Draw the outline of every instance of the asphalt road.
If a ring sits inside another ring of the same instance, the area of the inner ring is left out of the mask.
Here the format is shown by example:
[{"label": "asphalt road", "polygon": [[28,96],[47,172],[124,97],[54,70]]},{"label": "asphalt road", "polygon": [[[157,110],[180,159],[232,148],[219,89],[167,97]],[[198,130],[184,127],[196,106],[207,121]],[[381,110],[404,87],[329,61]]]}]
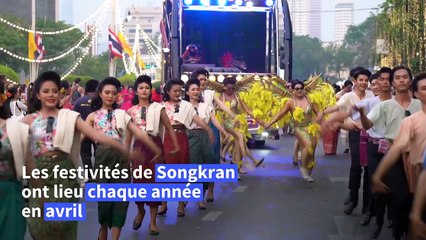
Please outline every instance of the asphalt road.
[{"label": "asphalt road", "polygon": [[[135,204],[130,202],[126,223],[122,232],[121,239],[126,239],[205,240],[297,240],[307,239],[318,240],[337,240],[368,239],[374,228],[374,218],[368,227],[363,227],[359,225],[362,218],[360,206],[356,209],[352,215],[346,216],[343,212],[344,207],[343,201],[348,192],[347,187],[350,162],[349,155],[343,154],[343,150],[340,146],[336,156],[323,156],[322,144],[318,146],[316,153],[317,163],[312,176],[316,181],[312,183],[305,182],[301,177],[298,168],[292,165],[291,155],[294,138],[286,135],[277,141],[268,141],[263,149],[251,149],[256,157],[265,157],[264,163],[254,171],[242,176],[242,180],[237,183],[227,183],[217,184],[214,202],[207,205],[208,209],[203,211],[198,209],[197,203],[189,203],[186,210],[186,217],[177,219],[177,203],[169,203],[167,216],[158,217],[157,223],[161,234],[157,236],[150,236],[148,229],[149,217],[147,208],[146,218],[141,228],[137,231],[132,230],[132,223],[137,211]],[[97,203],[87,203],[87,220],[79,224],[78,239],[96,239],[99,229],[97,221]],[[391,234],[389,229],[384,228],[379,239],[391,239]]]}]

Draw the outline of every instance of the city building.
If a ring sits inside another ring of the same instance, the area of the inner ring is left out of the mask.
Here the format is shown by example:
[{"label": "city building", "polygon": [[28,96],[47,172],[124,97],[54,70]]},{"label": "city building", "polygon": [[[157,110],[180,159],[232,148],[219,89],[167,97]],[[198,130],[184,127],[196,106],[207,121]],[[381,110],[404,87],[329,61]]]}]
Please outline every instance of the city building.
[{"label": "city building", "polygon": [[310,0],[310,4],[309,21],[309,27],[308,31],[310,37],[321,39],[321,14],[322,6],[321,0]]},{"label": "city building", "polygon": [[335,8],[335,31],[334,33],[336,42],[339,43],[343,42],[344,38],[349,27],[350,26],[354,24],[354,4],[352,0],[339,0],[336,5]]},{"label": "city building", "polygon": [[124,29],[124,33],[127,38],[129,45],[132,47],[136,41],[139,41],[141,53],[141,57],[147,66],[152,66],[156,64],[156,57],[152,55],[152,54],[147,47],[142,33],[141,31],[139,35],[139,39],[135,39],[136,35],[136,29],[138,24],[141,30],[146,33],[146,34],[158,47],[160,42],[160,22],[163,16],[163,10],[159,7],[153,8],[137,6],[132,5],[130,8],[126,9],[126,18],[123,24]]},{"label": "city building", "polygon": [[289,7],[292,23],[293,31],[295,35],[309,35],[309,6],[310,8],[309,0],[288,0]]},{"label": "city building", "polygon": [[[26,23],[31,24],[32,16],[31,8],[32,0],[1,0],[0,15],[3,16],[11,15],[23,19]],[[46,19],[56,21],[59,19],[59,0],[36,0],[36,18],[41,19]]]},{"label": "city building", "polygon": [[292,23],[293,31],[295,35],[308,35],[311,37],[315,37],[321,39],[321,0],[288,0],[289,7]]}]

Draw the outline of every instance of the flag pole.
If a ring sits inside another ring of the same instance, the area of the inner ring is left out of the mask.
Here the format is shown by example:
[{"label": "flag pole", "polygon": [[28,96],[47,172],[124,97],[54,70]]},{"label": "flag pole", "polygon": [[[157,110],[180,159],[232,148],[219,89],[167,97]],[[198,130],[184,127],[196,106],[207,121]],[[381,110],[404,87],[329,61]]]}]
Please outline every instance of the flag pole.
[{"label": "flag pole", "polygon": [[[112,17],[111,28],[114,33],[117,32],[116,25],[115,20],[116,22],[116,0],[112,0]],[[111,58],[109,64],[109,76],[115,77],[116,75],[116,63],[115,58]]]},{"label": "flag pole", "polygon": [[[36,0],[32,0],[31,7],[31,13],[32,15],[31,28],[34,32],[35,31],[36,21]],[[34,82],[36,78],[37,74],[37,63],[35,62],[30,62],[30,82]],[[35,34],[34,35],[35,37]]]}]

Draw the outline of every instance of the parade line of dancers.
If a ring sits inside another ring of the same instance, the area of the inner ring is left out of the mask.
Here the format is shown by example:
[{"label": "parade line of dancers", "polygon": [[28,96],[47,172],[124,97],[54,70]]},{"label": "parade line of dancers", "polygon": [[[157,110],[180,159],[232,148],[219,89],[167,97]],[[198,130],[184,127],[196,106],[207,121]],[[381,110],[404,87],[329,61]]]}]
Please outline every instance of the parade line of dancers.
[{"label": "parade line of dancers", "polygon": [[[131,170],[140,167],[154,169],[155,163],[178,164],[219,164],[229,150],[232,157],[231,163],[238,164],[239,174],[247,174],[247,170],[260,166],[265,159],[256,159],[247,147],[247,126],[243,119],[249,115],[267,129],[289,114],[291,126],[296,137],[293,163],[299,167],[298,154],[300,150],[300,170],[302,178],[308,182],[313,182],[312,174],[315,163],[315,151],[320,135],[320,124],[323,133],[344,129],[349,130],[349,145],[351,156],[351,165],[349,179],[349,192],[344,213],[349,214],[357,207],[361,176],[364,170],[363,212],[365,216],[361,225],[368,225],[372,217],[376,217],[376,229],[372,236],[376,239],[382,229],[386,208],[391,222],[395,240],[409,233],[409,214],[411,209],[412,235],[426,237],[422,213],[425,205],[425,175],[422,171],[426,144],[426,130],[423,125],[426,121],[426,74],[419,74],[413,79],[409,69],[401,66],[393,69],[383,68],[374,76],[366,69],[359,67],[350,71],[354,90],[345,92],[334,107],[321,108],[307,93],[308,89],[302,81],[291,81],[291,96],[273,117],[266,119],[257,118],[253,112],[235,91],[236,77],[226,77],[222,84],[223,92],[207,89],[209,73],[203,69],[195,71],[187,83],[177,79],[168,79],[162,89],[162,99],[158,99],[158,89],[154,89],[150,77],[144,75],[137,78],[132,89],[123,89],[118,79],[109,77],[101,81],[91,80],[86,83],[84,97],[79,93],[77,80],[71,87],[54,72],[43,72],[27,91],[26,99],[21,101],[17,89],[0,83],[0,191],[7,194],[0,201],[0,239],[24,239],[27,224],[31,235],[35,239],[77,239],[77,222],[46,222],[41,218],[24,218],[21,213],[26,203],[22,196],[22,167],[29,169],[52,169],[56,165],[67,170],[83,165],[97,169],[100,165]],[[113,239],[118,239],[126,219],[129,202],[98,202],[99,239],[107,239],[109,228]],[[168,210],[167,202],[136,202],[138,210],[133,222],[133,230],[139,230],[146,214],[145,205],[149,206],[149,233],[154,236],[160,234],[156,222],[157,215],[166,215]],[[81,184],[75,179],[51,179],[30,179],[28,187],[32,189],[45,187],[52,189],[55,184],[62,184],[64,188],[79,188]],[[200,210],[207,209],[206,202],[214,202],[214,183],[203,183],[204,200],[197,203]],[[29,207],[42,207],[44,202],[78,202],[80,199],[56,198],[28,199]],[[98,183],[153,183],[153,179],[134,180],[130,178],[121,180],[89,179]],[[185,217],[186,202],[178,202],[177,217]],[[374,83],[374,93],[368,90]],[[92,166],[92,148],[95,160]],[[129,149],[138,153],[129,155]]]}]

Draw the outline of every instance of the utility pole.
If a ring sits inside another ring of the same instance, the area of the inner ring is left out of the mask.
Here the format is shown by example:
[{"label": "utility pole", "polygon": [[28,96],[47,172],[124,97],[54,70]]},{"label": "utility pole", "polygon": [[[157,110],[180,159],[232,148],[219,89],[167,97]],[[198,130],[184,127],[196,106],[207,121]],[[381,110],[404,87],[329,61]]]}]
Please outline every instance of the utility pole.
[{"label": "utility pole", "polygon": [[[36,25],[36,0],[31,0],[31,13],[32,15],[31,28],[34,32],[35,33]],[[37,63],[35,62],[30,62],[30,82],[34,82],[37,76]],[[35,34],[34,35],[35,38]]]},{"label": "utility pole", "polygon": [[[112,0],[112,20],[110,28],[111,28],[114,33],[118,32],[117,31],[116,26],[116,1],[118,0]],[[110,60],[109,67],[109,76],[115,77],[116,75],[116,65],[115,58],[114,58]]]}]

